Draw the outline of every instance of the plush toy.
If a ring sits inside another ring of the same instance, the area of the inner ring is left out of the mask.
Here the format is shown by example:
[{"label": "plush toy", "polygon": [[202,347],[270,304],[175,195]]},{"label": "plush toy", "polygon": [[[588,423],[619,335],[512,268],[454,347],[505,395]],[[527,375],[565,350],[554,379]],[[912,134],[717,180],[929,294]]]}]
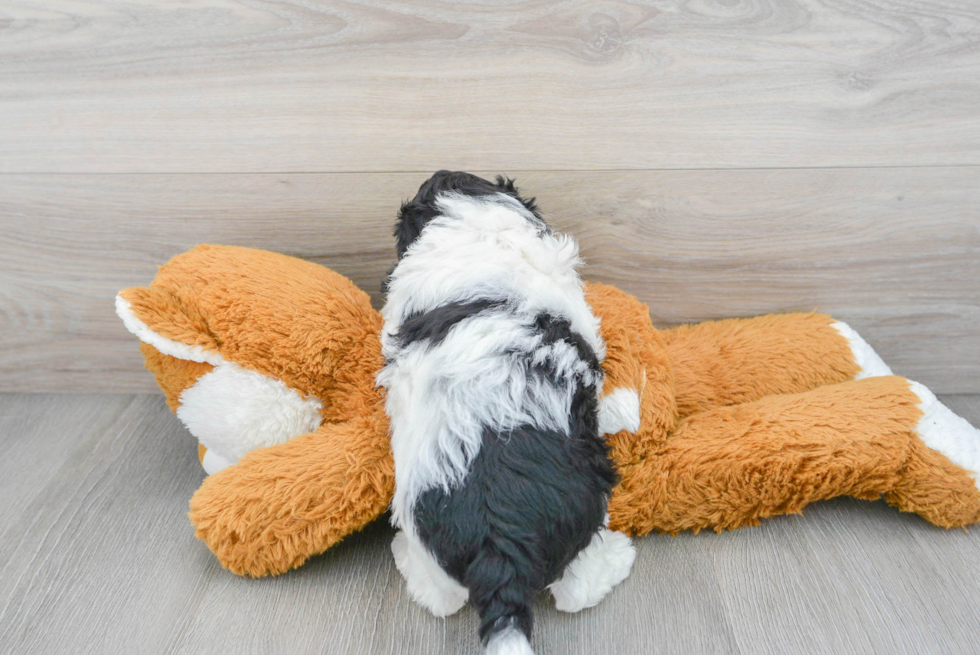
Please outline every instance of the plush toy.
[{"label": "plush toy", "polygon": [[[610,527],[631,535],[739,528],[773,515],[798,512],[809,502],[844,495],[886,501],[942,527],[963,526],[980,521],[980,495],[975,477],[980,468],[980,432],[944,406],[923,386],[895,376],[853,329],[823,314],[791,314],[719,321],[659,331],[652,326],[646,305],[612,286],[589,283],[586,292],[607,344],[605,396],[612,396],[608,438],[620,478],[609,505]],[[198,534],[225,567],[240,575],[259,576],[288,572],[383,514],[392,498],[394,475],[382,395],[374,379],[383,363],[379,341],[381,319],[363,292],[345,277],[316,264],[269,252],[234,247],[200,246],[163,265],[151,286],[122,290],[116,301],[118,315],[142,342],[141,349],[170,406],[200,443],[202,462],[209,475],[190,501],[190,517]]]}]

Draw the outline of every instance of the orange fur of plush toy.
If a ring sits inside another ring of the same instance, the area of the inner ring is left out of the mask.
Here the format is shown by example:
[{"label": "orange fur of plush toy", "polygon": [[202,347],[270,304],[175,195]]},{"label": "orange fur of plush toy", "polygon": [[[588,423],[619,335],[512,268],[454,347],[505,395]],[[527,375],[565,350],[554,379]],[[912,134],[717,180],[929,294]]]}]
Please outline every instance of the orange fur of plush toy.
[{"label": "orange fur of plush toy", "polygon": [[[947,528],[980,521],[980,495],[970,474],[921,442],[914,429],[922,414],[906,379],[892,376],[854,380],[858,367],[846,339],[830,326],[834,319],[821,314],[793,314],[713,322],[661,331],[653,328],[646,305],[612,286],[589,284],[586,292],[607,344],[605,394],[624,387],[640,392],[640,430],[608,435],[621,480],[610,501],[610,527],[630,534],[737,528],[777,514],[798,512],[810,502],[842,495],[871,499],[883,496],[889,503]],[[302,395],[321,400],[323,422],[315,432],[251,452],[236,464],[207,478],[192,499],[190,517],[199,536],[227,568],[241,575],[260,576],[288,571],[383,514],[393,493],[394,476],[382,395],[373,382],[382,362],[378,335],[382,321],[365,294],[344,277],[315,264],[267,252],[231,247],[200,246],[163,266],[150,288],[131,288],[120,293],[147,328],[180,344],[197,347],[282,382]],[[211,365],[170,357],[143,343],[146,366],[156,377],[172,410],[178,408],[182,392],[211,370]]]}]

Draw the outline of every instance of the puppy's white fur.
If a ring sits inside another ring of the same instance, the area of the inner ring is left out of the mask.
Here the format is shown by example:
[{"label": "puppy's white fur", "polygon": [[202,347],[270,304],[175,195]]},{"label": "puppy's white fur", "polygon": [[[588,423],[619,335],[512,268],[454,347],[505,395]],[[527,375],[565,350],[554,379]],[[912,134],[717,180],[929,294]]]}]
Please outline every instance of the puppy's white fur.
[{"label": "puppy's white fur", "polygon": [[385,325],[382,342],[409,314],[428,310],[449,302],[491,296],[523,300],[520,309],[535,312],[547,311],[568,318],[574,330],[585,338],[601,360],[604,355],[604,345],[598,332],[598,321],[585,301],[582,283],[576,269],[580,262],[576,241],[566,236],[543,233],[539,223],[517,200],[503,193],[489,198],[476,198],[450,193],[441,196],[437,204],[443,215],[430,221],[410,249],[411,255],[400,262],[388,285],[388,296],[383,312]]},{"label": "puppy's white fur", "polygon": [[595,534],[589,546],[579,552],[575,559],[566,567],[561,578],[548,587],[555,600],[556,609],[567,612],[576,612],[595,605],[603,599],[611,590],[628,576],[636,554],[629,538],[624,534],[604,528]]},{"label": "puppy's white fur", "polygon": [[469,595],[468,590],[448,575],[438,564],[435,559],[418,540],[412,539],[403,531],[399,531],[394,537],[391,547],[396,566],[405,579],[408,590],[413,598],[437,617],[445,617],[455,613],[465,605]]},{"label": "puppy's white fur", "polygon": [[534,655],[529,643],[524,635],[518,630],[513,628],[509,628],[494,635],[488,642],[486,653],[488,655]]}]

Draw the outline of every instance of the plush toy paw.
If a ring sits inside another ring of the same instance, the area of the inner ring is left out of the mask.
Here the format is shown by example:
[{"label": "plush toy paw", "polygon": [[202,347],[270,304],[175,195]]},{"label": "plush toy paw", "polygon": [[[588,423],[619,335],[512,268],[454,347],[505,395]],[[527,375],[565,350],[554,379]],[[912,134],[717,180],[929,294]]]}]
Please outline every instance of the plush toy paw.
[{"label": "plush toy paw", "polygon": [[845,323],[840,321],[835,321],[830,325],[846,339],[851,350],[855,362],[860,369],[854,379],[863,379],[869,377],[889,376],[893,374],[890,368],[873,349],[855,330]]},{"label": "plush toy paw", "polygon": [[202,466],[208,476],[213,475],[222,470],[237,463],[224,458],[213,449],[207,449],[203,444],[199,444],[200,461]]},{"label": "plush toy paw", "polygon": [[[116,297],[116,310],[126,326],[144,342],[164,355],[180,360],[210,364],[211,369],[180,390],[176,407],[177,416],[208,451],[201,460],[206,472],[211,475],[235,463],[247,453],[258,448],[281,444],[297,436],[315,431],[321,423],[322,401],[304,396],[281,381],[227,360],[215,350],[170,339],[149,326],[142,318],[152,322],[158,316],[148,309],[168,309],[171,323],[155,323],[158,329],[174,329],[173,316],[178,314],[173,297],[157,289],[128,289]],[[195,337],[199,342],[206,339],[205,333]],[[182,338],[192,341],[185,333]]]},{"label": "plush toy paw", "polygon": [[926,386],[910,380],[911,391],[920,399],[919,407],[923,414],[914,431],[928,447],[941,453],[953,463],[965,469],[971,476],[980,491],[980,479],[976,478],[980,470],[980,430],[973,426],[965,419],[957,415],[939,401]]}]

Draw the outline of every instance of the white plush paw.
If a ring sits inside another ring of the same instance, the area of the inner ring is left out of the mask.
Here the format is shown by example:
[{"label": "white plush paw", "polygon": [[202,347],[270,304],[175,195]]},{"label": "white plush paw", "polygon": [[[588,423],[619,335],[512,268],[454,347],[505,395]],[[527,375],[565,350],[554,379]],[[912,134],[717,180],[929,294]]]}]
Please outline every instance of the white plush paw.
[{"label": "white plush paw", "polygon": [[635,551],[629,538],[624,534],[603,528],[593,538],[591,543],[577,555],[575,559],[567,566],[560,579],[549,586],[558,610],[568,612],[576,612],[595,605],[628,576],[635,557]]},{"label": "white plush paw", "polygon": [[233,465],[238,462],[228,460],[220,455],[213,449],[207,449],[201,463],[207,475],[212,475],[228,467]]},{"label": "white plush paw", "polygon": [[855,360],[860,369],[855,378],[857,380],[872,377],[888,376],[892,375],[892,371],[872,348],[858,333],[845,323],[836,321],[830,325],[839,332],[847,340]]},{"label": "white plush paw", "polygon": [[465,605],[468,598],[468,590],[453,579],[441,568],[430,553],[419,543],[413,540],[403,531],[398,531],[393,539],[391,548],[397,568],[405,580],[408,591],[414,600],[438,617],[444,617],[454,614]]},{"label": "white plush paw", "polygon": [[624,430],[635,432],[639,430],[640,424],[640,401],[639,394],[632,388],[620,387],[601,399],[599,407],[599,435],[614,434]]},{"label": "white plush paw", "polygon": [[911,389],[920,399],[919,407],[924,413],[914,430],[927,446],[943,454],[953,463],[969,471],[976,481],[979,490],[980,483],[976,476],[980,471],[980,430],[942,404],[928,388],[916,382],[909,381]]}]

